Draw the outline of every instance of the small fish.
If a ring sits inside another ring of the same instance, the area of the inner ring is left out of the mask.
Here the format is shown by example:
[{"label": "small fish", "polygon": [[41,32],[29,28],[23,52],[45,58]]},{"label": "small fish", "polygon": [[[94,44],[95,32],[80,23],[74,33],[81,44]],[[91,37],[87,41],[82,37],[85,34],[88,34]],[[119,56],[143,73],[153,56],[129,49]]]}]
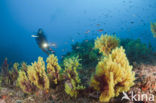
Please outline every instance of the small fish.
[{"label": "small fish", "polygon": [[64,50],[66,49],[62,49],[62,52],[66,51]]},{"label": "small fish", "polygon": [[146,24],[147,23],[143,23],[144,27]]},{"label": "small fish", "polygon": [[79,49],[81,47],[77,46],[76,49]]},{"label": "small fish", "polygon": [[74,39],[72,39],[72,42],[74,42]]},{"label": "small fish", "polygon": [[102,32],[103,30],[104,29],[100,29],[96,31]]},{"label": "small fish", "polygon": [[88,30],[84,33],[87,34],[91,31],[89,30]]},{"label": "small fish", "polygon": [[65,42],[65,44],[68,44],[68,42]]},{"label": "small fish", "polygon": [[100,24],[97,24],[97,26],[100,26]]},{"label": "small fish", "polygon": [[38,38],[40,36],[34,35],[31,36],[34,38]]},{"label": "small fish", "polygon": [[88,42],[88,40],[85,40],[85,42]]},{"label": "small fish", "polygon": [[132,21],[129,23],[134,24],[134,22]]},{"label": "small fish", "polygon": [[54,43],[52,43],[51,46],[56,47],[56,44]]},{"label": "small fish", "polygon": [[80,35],[79,31],[77,34]]},{"label": "small fish", "polygon": [[136,17],[136,14],[132,14],[133,17]]}]

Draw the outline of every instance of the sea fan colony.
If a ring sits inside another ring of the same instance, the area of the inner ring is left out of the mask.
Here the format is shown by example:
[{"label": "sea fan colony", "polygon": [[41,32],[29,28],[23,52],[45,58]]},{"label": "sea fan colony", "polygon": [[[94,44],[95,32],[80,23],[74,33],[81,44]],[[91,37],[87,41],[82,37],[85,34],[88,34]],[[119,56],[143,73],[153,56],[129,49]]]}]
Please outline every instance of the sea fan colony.
[{"label": "sea fan colony", "polygon": [[[125,51],[123,48],[124,47],[116,47],[119,45],[119,41],[116,37],[105,35],[107,36],[103,36],[103,35],[95,41],[95,48],[97,48],[101,51],[98,52],[103,52],[104,57],[105,56],[98,64],[96,68],[96,71],[94,75],[92,75],[90,83],[90,86],[97,90],[101,92],[100,98],[99,98],[101,102],[108,102],[112,97],[117,96],[118,96],[120,92],[127,91],[131,88],[130,87],[134,85],[135,75],[134,71],[133,73],[132,70],[132,66],[129,65],[129,62],[126,56]],[[110,44],[107,41],[111,41]],[[101,46],[102,43],[105,46]],[[107,38],[106,40],[103,38]],[[105,51],[108,50],[109,52]],[[106,49],[103,48],[108,48]],[[105,41],[103,41],[104,39]],[[110,49],[109,47],[110,45]],[[103,43],[104,42],[106,43]],[[106,45],[107,44],[109,45]],[[105,55],[106,54],[108,55]]]},{"label": "sea fan colony", "polygon": [[[58,86],[59,87],[64,87],[64,91],[71,97],[78,97],[80,93],[86,94],[91,92],[85,92],[87,91],[100,92],[100,96],[99,98],[100,102],[108,102],[112,97],[117,96],[122,92],[124,91],[128,91],[130,88],[134,83],[133,82],[135,79],[134,75],[136,74],[132,71],[132,66],[130,66],[124,50],[123,47],[118,47],[119,45],[119,39],[114,36],[109,35],[105,34],[107,35],[101,35],[101,37],[96,39],[95,42],[95,48],[100,50],[98,51],[103,54],[103,59],[101,59],[97,61],[98,63],[96,67],[96,71],[91,77],[90,82],[86,85],[84,87],[83,83],[87,81],[81,81],[80,75],[79,74],[79,70],[81,67],[79,56],[75,56],[69,57],[64,59],[62,66],[63,67],[59,66],[57,57],[53,54],[48,57],[46,61],[47,62],[47,66],[45,66],[45,62],[44,62],[42,57],[38,57],[38,61],[31,64],[32,65],[27,65],[26,63],[22,63],[22,64],[19,69],[19,64],[15,63],[11,72],[17,74],[18,78],[13,76],[9,74],[9,68],[7,64],[7,60],[5,60],[4,64],[2,67],[3,72],[1,71],[2,75],[4,73],[10,76],[5,76],[7,77],[11,76],[12,78],[13,79],[17,79],[17,81],[16,86],[19,86],[23,91],[24,92],[28,94],[32,94],[39,90],[44,91],[50,91],[50,89],[54,89]],[[4,81],[4,77],[2,76],[1,76],[2,79],[0,81]],[[12,81],[16,81],[16,80],[10,80]]]},{"label": "sea fan colony", "polygon": [[46,61],[47,63],[47,70],[48,76],[51,82],[55,83],[53,84],[58,84],[60,77],[60,75],[61,67],[59,66],[57,57],[52,54],[52,55],[49,56]]},{"label": "sea fan colony", "polygon": [[49,89],[49,80],[46,74],[45,69],[45,64],[43,60],[43,58],[39,57],[38,60],[38,62],[31,63],[33,64],[28,66],[27,65],[27,69],[26,72],[22,70],[19,72],[19,76],[18,78],[19,84],[22,89],[25,93],[32,93],[36,90],[33,88],[37,87],[35,88],[43,90]]},{"label": "sea fan colony", "polygon": [[29,80],[37,87],[40,89],[48,89],[49,87],[49,81],[45,71],[45,64],[43,60],[43,58],[39,57],[38,60],[38,62],[31,63],[33,64],[30,66],[28,66],[28,71],[27,72]]},{"label": "sea fan colony", "polygon": [[31,93],[35,92],[35,87],[36,89],[35,85],[33,85],[29,79],[26,74],[27,73],[23,71],[19,71],[19,76],[18,80],[20,88],[24,91],[22,92],[24,92],[28,94],[33,94]]},{"label": "sea fan colony", "polygon": [[128,61],[126,57],[124,49],[121,47],[119,48],[115,48],[112,52],[111,54],[110,54],[98,63],[95,74],[91,77],[91,81],[90,86],[94,87],[97,90],[101,92],[100,101],[103,102],[108,102],[112,97],[117,96],[122,92],[124,91],[128,91],[133,84],[134,84],[133,82],[135,79],[134,75],[136,74],[133,72],[132,71],[132,66],[130,66]]},{"label": "sea fan colony", "polygon": [[82,84],[81,86],[81,81],[79,77],[79,75],[77,71],[78,67],[80,66],[78,56],[76,57],[74,57],[66,59],[64,61],[65,71],[64,69],[65,84],[65,89],[66,93],[73,97],[73,96],[76,97],[77,97],[78,93],[79,90],[83,90],[85,88]]}]

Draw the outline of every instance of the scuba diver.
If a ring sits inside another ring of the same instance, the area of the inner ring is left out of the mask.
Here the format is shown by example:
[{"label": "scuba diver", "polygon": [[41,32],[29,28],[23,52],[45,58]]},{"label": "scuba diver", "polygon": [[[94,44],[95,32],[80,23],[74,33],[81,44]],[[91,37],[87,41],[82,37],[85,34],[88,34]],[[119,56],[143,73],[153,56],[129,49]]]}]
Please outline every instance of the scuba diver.
[{"label": "scuba diver", "polygon": [[37,43],[40,49],[41,47],[42,51],[44,51],[47,55],[52,54],[54,54],[56,52],[50,48],[45,35],[44,34],[43,30],[40,28],[37,33],[37,35],[32,35],[32,37],[35,37]]}]

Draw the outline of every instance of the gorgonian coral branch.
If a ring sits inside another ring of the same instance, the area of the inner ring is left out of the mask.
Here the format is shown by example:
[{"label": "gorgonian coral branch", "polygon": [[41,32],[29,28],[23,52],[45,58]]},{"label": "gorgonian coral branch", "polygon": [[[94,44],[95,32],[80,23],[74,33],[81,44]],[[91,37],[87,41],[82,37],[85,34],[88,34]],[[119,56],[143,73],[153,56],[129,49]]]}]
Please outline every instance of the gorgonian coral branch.
[{"label": "gorgonian coral branch", "polygon": [[91,78],[90,86],[97,90],[101,92],[100,99],[101,102],[108,102],[112,97],[117,96],[118,96],[120,92],[127,91],[131,88],[130,87],[134,85],[135,75],[134,71],[133,73],[132,70],[132,66],[129,65],[129,62],[125,54],[125,50],[121,47],[119,48],[115,48],[112,52],[111,54],[110,54],[98,63],[98,66],[97,64],[95,75],[94,74]]},{"label": "gorgonian coral branch", "polygon": [[119,46],[119,42],[120,42],[118,38],[117,37],[105,34],[105,35],[102,34],[100,38],[97,37],[96,41],[95,39],[95,48],[100,50],[99,51],[101,54],[102,52],[102,54],[107,56],[112,50],[118,46]]},{"label": "gorgonian coral branch", "polygon": [[60,74],[59,74],[61,70],[61,68],[58,63],[58,60],[56,56],[55,57],[53,53],[51,56],[50,54],[46,61],[47,63],[47,70],[48,76],[51,82],[52,81],[55,83],[53,84],[57,84],[60,78]]},{"label": "gorgonian coral branch", "polygon": [[28,66],[28,71],[27,72],[29,80],[36,86],[40,89],[48,89],[49,87],[49,80],[47,74],[46,76],[45,68],[45,64],[42,57],[39,57],[38,60],[38,62],[31,63],[33,64],[30,66]]},{"label": "gorgonian coral branch", "polygon": [[35,90],[36,87],[32,84],[24,71],[19,71],[19,73],[18,82],[20,87],[23,91],[24,92],[28,94],[32,94]]},{"label": "gorgonian coral branch", "polygon": [[71,97],[75,96],[73,97],[77,97],[77,96],[79,92],[79,90],[83,90],[85,87],[81,85],[81,81],[79,77],[79,75],[77,71],[78,68],[80,64],[79,63],[80,60],[78,59],[78,55],[77,57],[74,57],[66,59],[64,61],[65,71],[64,69],[65,83],[65,92],[71,96]]}]

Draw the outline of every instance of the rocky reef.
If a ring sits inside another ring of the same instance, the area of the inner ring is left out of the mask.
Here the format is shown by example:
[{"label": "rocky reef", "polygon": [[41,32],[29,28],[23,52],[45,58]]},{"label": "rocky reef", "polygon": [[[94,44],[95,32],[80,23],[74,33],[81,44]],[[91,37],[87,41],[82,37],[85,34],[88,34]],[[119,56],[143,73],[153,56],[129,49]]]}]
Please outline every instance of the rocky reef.
[{"label": "rocky reef", "polygon": [[[102,102],[117,103],[121,102],[122,92],[128,93],[132,90],[137,92],[137,91],[144,91],[156,94],[155,77],[155,66],[147,66],[138,64],[135,60],[129,56],[133,56],[136,58],[143,55],[151,54],[154,52],[150,49],[146,45],[142,44],[140,40],[128,40],[130,39],[123,40],[119,40],[116,36],[105,34],[104,36],[103,34],[95,40],[85,40],[80,43],[78,42],[72,45],[72,51],[63,56],[64,57],[59,64],[57,57],[53,54],[49,55],[45,62],[42,57],[38,57],[38,60],[29,65],[24,62],[20,64],[21,63],[14,63],[13,66],[8,65],[7,59],[5,59],[3,65],[1,66],[0,79],[0,102],[5,103],[61,103],[93,103]],[[135,55],[135,49],[137,53]],[[148,56],[145,57],[148,58]]]}]

